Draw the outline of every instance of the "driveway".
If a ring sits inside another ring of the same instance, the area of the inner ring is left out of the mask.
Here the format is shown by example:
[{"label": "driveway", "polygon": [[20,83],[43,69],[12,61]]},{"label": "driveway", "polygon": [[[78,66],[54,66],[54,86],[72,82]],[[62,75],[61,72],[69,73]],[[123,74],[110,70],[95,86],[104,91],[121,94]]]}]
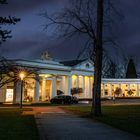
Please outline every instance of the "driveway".
[{"label": "driveway", "polygon": [[35,116],[37,124],[39,131],[40,136],[40,140],[140,140],[140,137],[137,137],[126,132],[116,129],[104,124],[100,123],[99,122],[84,118],[81,118],[75,115],[70,114],[67,112],[58,107],[35,107],[34,110],[36,115]]}]

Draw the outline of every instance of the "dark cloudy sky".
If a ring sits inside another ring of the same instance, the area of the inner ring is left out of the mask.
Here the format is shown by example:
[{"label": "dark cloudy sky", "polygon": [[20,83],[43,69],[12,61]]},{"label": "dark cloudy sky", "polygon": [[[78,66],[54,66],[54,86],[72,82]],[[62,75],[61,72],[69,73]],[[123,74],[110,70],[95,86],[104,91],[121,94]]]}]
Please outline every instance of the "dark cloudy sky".
[{"label": "dark cloudy sky", "polygon": [[[0,14],[3,16],[13,15],[21,18],[21,21],[14,26],[10,26],[5,28],[12,29],[12,39],[8,39],[6,42],[1,45],[0,52],[5,56],[11,58],[39,58],[42,52],[48,49],[54,57],[58,59],[75,59],[78,54],[80,50],[81,44],[80,38],[74,38],[66,41],[62,40],[56,40],[48,35],[43,29],[43,25],[45,24],[45,19],[37,14],[44,12],[46,10],[50,13],[56,12],[64,8],[65,5],[67,5],[67,0],[7,0],[9,4],[0,6]],[[124,16],[124,18],[119,25],[117,32],[119,36],[119,47],[126,53],[130,56],[134,57],[138,60],[140,60],[140,18],[140,0],[117,0],[120,7],[121,11]]]}]

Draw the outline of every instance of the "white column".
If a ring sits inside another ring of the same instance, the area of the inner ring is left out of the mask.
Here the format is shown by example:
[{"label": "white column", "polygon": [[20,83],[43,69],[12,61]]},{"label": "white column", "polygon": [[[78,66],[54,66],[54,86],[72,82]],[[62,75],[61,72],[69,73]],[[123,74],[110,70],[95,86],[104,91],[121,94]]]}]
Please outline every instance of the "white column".
[{"label": "white column", "polygon": [[21,82],[19,80],[16,84],[16,101],[14,102],[19,103],[20,102],[21,94]]},{"label": "white column", "polygon": [[90,77],[88,77],[88,99],[91,95],[91,88]]},{"label": "white column", "polygon": [[65,90],[66,82],[66,76],[62,76],[61,85],[61,91],[63,91],[65,95],[66,90],[65,92]]},{"label": "white column", "polygon": [[112,94],[112,84],[110,84],[110,93],[109,95],[111,98]]},{"label": "white column", "polygon": [[128,92],[130,89],[130,84],[128,84]]},{"label": "white column", "polygon": [[42,93],[41,91],[42,97],[42,101],[45,101],[46,99],[46,78],[44,76],[42,79]]},{"label": "white column", "polygon": [[39,91],[40,87],[39,80],[35,80],[35,84],[34,97],[34,101],[35,103],[39,102]]},{"label": "white column", "polygon": [[[121,86],[121,84],[119,84],[119,87],[121,90],[122,91]],[[122,92],[121,91],[121,95],[120,93],[119,96],[122,96]]]},{"label": "white column", "polygon": [[86,98],[86,94],[85,85],[85,76],[83,76],[83,93],[85,98]]},{"label": "white column", "polygon": [[105,94],[105,86],[103,82],[102,87],[102,93],[103,91],[102,95],[104,98]]},{"label": "white column", "polygon": [[93,75],[91,78],[91,99],[93,96],[93,92],[94,80]]},{"label": "white column", "polygon": [[[128,93],[130,91],[130,84],[128,84]],[[127,93],[127,94],[129,97],[130,95]]]},{"label": "white column", "polygon": [[52,80],[52,91],[51,98],[52,98],[57,95],[57,88],[56,81],[56,77],[53,77]]},{"label": "white column", "polygon": [[92,94],[93,86],[93,77],[90,77],[90,98],[92,98]]},{"label": "white column", "polygon": [[[79,77],[80,76],[76,75],[76,88],[80,87],[79,86]],[[75,96],[79,98],[79,94],[75,94],[77,95]]]},{"label": "white column", "polygon": [[86,76],[85,79],[85,98],[88,98],[89,96],[89,77]]},{"label": "white column", "polygon": [[76,87],[79,87],[79,76],[77,74],[76,79]]},{"label": "white column", "polygon": [[119,88],[121,89],[121,84],[119,84]]},{"label": "white column", "polygon": [[68,86],[68,95],[71,95],[72,81],[72,77],[70,76],[68,76],[68,84],[67,82]]},{"label": "white column", "polygon": [[137,82],[136,87],[136,96],[139,97],[139,84]]}]

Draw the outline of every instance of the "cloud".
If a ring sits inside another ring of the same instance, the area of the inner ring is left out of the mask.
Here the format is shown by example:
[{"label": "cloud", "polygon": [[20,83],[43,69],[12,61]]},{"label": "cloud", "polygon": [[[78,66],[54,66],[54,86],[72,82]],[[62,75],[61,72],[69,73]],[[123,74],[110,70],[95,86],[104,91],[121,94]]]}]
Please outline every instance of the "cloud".
[{"label": "cloud", "polygon": [[[64,59],[67,58],[75,58],[79,51],[81,47],[80,40],[78,41],[76,37],[73,41],[69,41],[61,43],[57,41],[53,41],[43,33],[42,28],[43,30],[42,24],[44,24],[43,22],[43,18],[36,15],[41,11],[43,10],[47,10],[50,12],[56,11],[67,3],[67,0],[8,0],[9,4],[4,6],[0,6],[0,14],[3,15],[8,15],[10,14],[21,17],[21,22],[14,26],[14,28],[12,27],[11,26],[13,38],[9,40],[5,43],[1,46],[3,46],[2,50],[4,54],[10,57],[27,58],[35,57],[39,57],[42,51],[49,49],[50,51],[55,57]],[[139,11],[140,0],[119,0],[118,2],[119,8],[121,8],[122,15],[124,15],[124,19],[121,21],[117,21],[120,22],[117,30],[115,27],[114,34],[118,34],[119,42],[119,46],[122,46],[129,54],[136,55],[140,58],[138,53],[140,41],[139,38],[140,34],[139,27],[140,23],[140,19],[139,17],[140,9]]]},{"label": "cloud", "polygon": [[0,5],[0,7],[1,15],[5,15],[14,14],[18,15],[27,13],[36,10],[34,9],[39,9],[39,8],[41,9],[42,7],[46,7],[46,11],[48,6],[49,9],[49,7],[56,6],[60,6],[61,4],[64,5],[61,3],[66,3],[64,2],[68,0],[9,0],[7,5]]}]

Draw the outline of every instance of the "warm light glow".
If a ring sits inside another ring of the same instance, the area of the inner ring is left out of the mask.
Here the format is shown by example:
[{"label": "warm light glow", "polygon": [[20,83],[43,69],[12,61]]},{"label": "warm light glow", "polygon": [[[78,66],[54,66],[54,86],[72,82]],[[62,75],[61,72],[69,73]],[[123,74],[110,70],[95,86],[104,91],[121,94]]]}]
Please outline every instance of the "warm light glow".
[{"label": "warm light glow", "polygon": [[20,76],[21,80],[23,80],[25,76],[25,75],[22,71],[19,76]]},{"label": "warm light glow", "polygon": [[40,77],[46,77],[44,78],[52,77],[52,75],[50,74],[39,74]]},{"label": "warm light glow", "polygon": [[93,76],[90,77],[92,81],[94,78]]},{"label": "warm light glow", "polygon": [[76,81],[77,77],[76,75],[72,75],[72,87],[76,87],[77,86],[76,83],[77,85]]},{"label": "warm light glow", "polygon": [[85,76],[85,86],[88,86],[89,84],[89,77],[87,76]]}]

